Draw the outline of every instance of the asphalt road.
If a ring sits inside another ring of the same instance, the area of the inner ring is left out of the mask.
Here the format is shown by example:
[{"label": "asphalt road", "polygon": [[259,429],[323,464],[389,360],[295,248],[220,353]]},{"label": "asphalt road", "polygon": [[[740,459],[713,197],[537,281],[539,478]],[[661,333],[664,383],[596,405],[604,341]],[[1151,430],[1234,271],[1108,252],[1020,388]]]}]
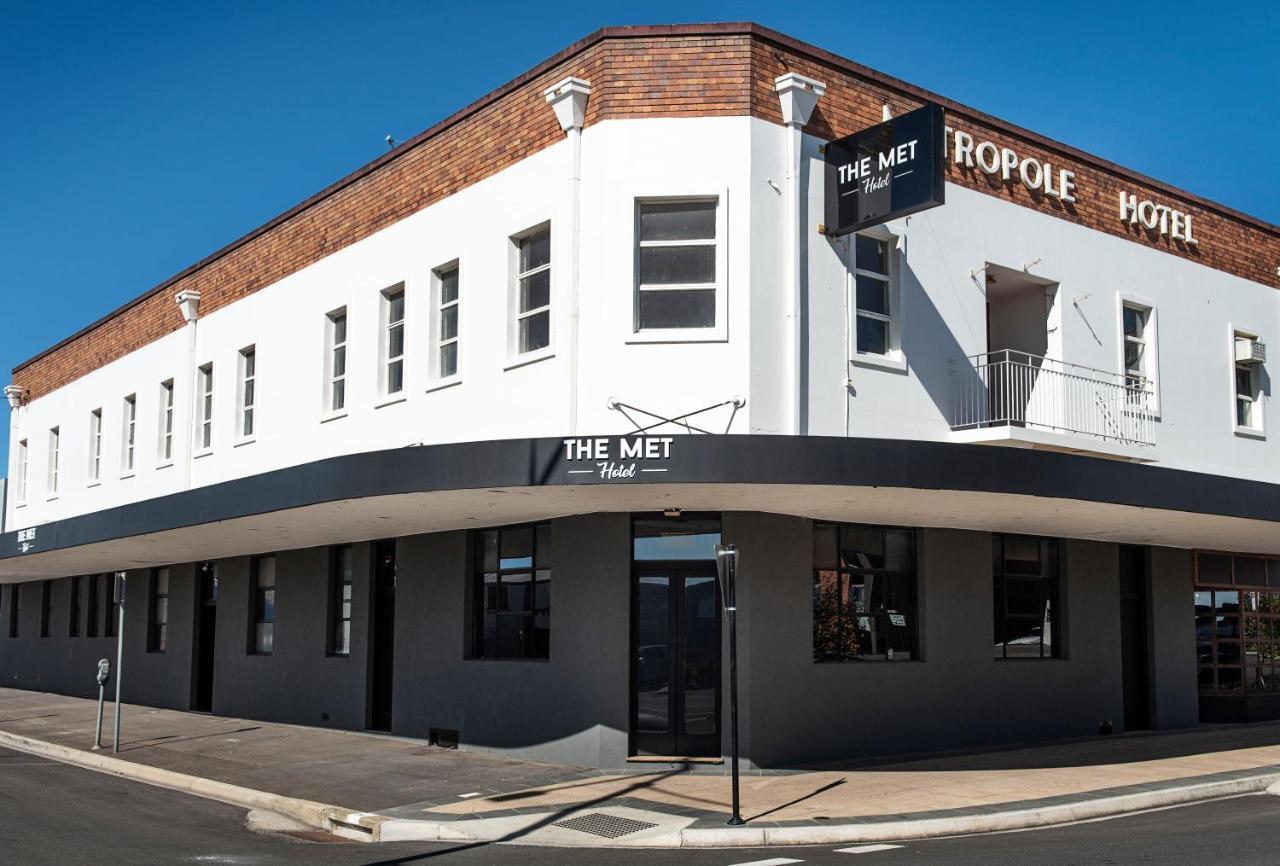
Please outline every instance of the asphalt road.
[{"label": "asphalt road", "polygon": [[639,866],[670,863],[710,866],[865,863],[874,866],[903,863],[990,864],[996,863],[1075,864],[1186,863],[1274,864],[1280,860],[1280,797],[1256,795],[1047,830],[909,843],[882,850],[842,852],[832,847],[719,851],[614,851],[485,845],[466,846],[402,843],[374,846],[358,843],[316,842],[248,830],[241,809],[0,749],[0,863],[39,866],[46,864],[215,864],[258,866],[281,864],[388,866],[395,864],[512,864],[516,866],[559,866],[563,864]]}]

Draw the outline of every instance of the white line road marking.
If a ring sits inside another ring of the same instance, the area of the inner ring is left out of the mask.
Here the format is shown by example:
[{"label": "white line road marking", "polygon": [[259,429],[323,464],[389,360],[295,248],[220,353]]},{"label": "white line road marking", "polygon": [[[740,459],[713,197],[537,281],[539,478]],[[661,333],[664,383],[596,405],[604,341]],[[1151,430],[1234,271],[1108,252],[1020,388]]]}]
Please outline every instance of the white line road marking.
[{"label": "white line road marking", "polygon": [[834,850],[837,853],[849,853],[856,854],[871,853],[899,848],[903,846],[891,844],[870,844],[839,849]]},{"label": "white line road marking", "polygon": [[785,858],[773,858],[769,859],[735,864],[731,866],[785,866],[789,864],[803,863],[804,861],[799,859]]}]

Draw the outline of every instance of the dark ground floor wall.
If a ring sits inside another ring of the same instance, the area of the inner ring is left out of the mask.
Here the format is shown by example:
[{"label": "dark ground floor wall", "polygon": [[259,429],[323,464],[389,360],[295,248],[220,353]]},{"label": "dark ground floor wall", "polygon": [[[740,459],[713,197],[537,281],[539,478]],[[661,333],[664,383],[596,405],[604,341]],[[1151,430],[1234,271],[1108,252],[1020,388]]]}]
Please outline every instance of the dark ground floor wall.
[{"label": "dark ground floor wall", "polygon": [[[728,512],[723,515],[723,539],[739,546],[741,746],[750,763],[766,767],[1097,734],[1101,725],[1125,731],[1121,673],[1119,553],[1114,543],[1063,541],[1061,659],[1000,661],[992,657],[992,546],[990,533],[924,529],[918,533],[919,660],[815,663],[812,650],[812,521],[788,516]],[[463,746],[570,763],[614,767],[627,761],[630,723],[631,526],[629,514],[595,514],[554,520],[549,661],[486,661],[468,657],[470,543],[464,531],[397,539],[391,731],[425,739],[434,728],[457,732]],[[244,557],[220,561],[212,709],[217,714],[359,730],[371,724],[373,544],[355,544],[350,655],[329,655],[330,555],[326,547],[277,554],[274,643],[271,655],[253,654],[252,560]],[[80,636],[70,637],[71,580],[51,581],[49,637],[41,637],[41,583],[22,584],[18,637],[7,637],[12,594],[5,590],[0,608],[0,684],[91,697],[97,659],[115,659],[115,639],[102,636],[110,604],[98,602],[96,637],[86,637],[90,580],[80,579]],[[1153,728],[1185,727],[1197,723],[1194,612],[1188,551],[1151,549],[1147,592],[1149,701]],[[130,572],[125,631],[124,700],[181,709],[192,708],[199,586],[195,564],[171,569],[167,651],[147,651],[152,572]],[[724,700],[722,731],[728,731],[728,700]]]}]

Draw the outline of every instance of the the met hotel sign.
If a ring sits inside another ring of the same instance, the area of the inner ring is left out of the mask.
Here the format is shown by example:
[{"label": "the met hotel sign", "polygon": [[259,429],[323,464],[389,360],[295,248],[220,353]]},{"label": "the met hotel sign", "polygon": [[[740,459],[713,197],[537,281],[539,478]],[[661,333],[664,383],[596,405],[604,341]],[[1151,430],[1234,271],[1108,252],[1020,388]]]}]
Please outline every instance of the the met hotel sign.
[{"label": "the met hotel sign", "polygon": [[[1069,204],[1077,201],[1077,177],[1072,170],[1018,152],[945,125],[941,106],[928,105],[830,143],[824,150],[826,188],[824,234],[837,236],[879,225],[944,203],[943,168],[947,160],[964,169],[980,171],[1007,184],[1021,184],[1035,194]],[[1121,189],[1118,204],[1118,219],[1191,246],[1198,244],[1191,214]]]}]

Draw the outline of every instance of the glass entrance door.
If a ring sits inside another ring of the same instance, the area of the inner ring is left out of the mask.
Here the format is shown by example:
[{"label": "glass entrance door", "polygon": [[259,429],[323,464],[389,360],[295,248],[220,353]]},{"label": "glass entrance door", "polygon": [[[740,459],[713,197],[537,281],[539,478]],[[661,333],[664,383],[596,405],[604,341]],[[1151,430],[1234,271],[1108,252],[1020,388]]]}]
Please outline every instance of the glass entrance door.
[{"label": "glass entrance door", "polygon": [[719,720],[720,712],[720,599],[714,569],[703,566],[666,567],[649,563],[636,569],[633,586],[632,754],[644,756],[717,757],[721,756]]}]

